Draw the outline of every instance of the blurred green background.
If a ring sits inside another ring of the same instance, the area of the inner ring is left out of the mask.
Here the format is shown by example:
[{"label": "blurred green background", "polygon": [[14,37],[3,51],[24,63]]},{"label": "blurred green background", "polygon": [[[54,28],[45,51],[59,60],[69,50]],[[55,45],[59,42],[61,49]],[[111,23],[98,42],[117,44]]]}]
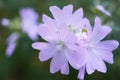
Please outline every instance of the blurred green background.
[{"label": "blurred green background", "polygon": [[[66,76],[62,75],[58,72],[54,74],[50,74],[49,70],[49,66],[50,60],[45,62],[40,62],[38,58],[38,53],[39,51],[32,49],[31,44],[35,41],[31,41],[26,34],[20,34],[22,35],[18,40],[16,49],[12,56],[8,58],[5,54],[5,50],[7,46],[5,41],[8,36],[17,29],[1,27],[3,26],[0,23],[0,80],[77,80],[77,76],[78,72],[72,68],[70,66],[70,74]],[[93,25],[94,20],[95,16],[99,16],[101,18],[104,25],[108,25],[112,27],[113,30],[111,34],[108,35],[106,39],[114,39],[120,41],[120,0],[0,0],[0,20],[3,18],[7,18],[11,20],[12,21],[14,21],[15,18],[19,18],[19,11],[21,8],[30,7],[34,8],[37,13],[38,11],[40,20],[41,22],[41,17],[43,13],[49,15],[47,16],[52,16],[49,10],[49,7],[53,5],[59,6],[61,8],[66,5],[71,4],[75,5],[74,6],[74,10],[79,9],[77,8],[82,7],[84,11],[84,16],[90,19],[91,24]],[[120,80],[120,50],[119,48],[113,52],[114,54],[114,65],[106,64],[108,69],[106,74],[101,73],[96,71],[94,74],[90,75],[85,74],[85,80]],[[98,10],[96,9],[96,5],[97,5],[99,4],[105,7],[112,15],[112,17],[109,17],[104,14]]]}]

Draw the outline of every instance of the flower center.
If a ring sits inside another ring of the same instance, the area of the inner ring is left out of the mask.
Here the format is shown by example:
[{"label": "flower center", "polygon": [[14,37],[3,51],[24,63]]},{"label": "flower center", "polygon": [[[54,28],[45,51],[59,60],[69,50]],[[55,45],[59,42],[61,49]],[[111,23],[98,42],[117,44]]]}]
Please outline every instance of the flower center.
[{"label": "flower center", "polygon": [[69,28],[71,32],[76,33],[76,30],[74,26],[70,25],[69,24]]},{"label": "flower center", "polygon": [[60,40],[56,43],[57,52],[58,51],[59,52],[63,50],[65,46],[63,42]]},{"label": "flower center", "polygon": [[75,35],[77,36],[78,40],[86,40],[88,36],[87,31],[86,29],[82,29],[78,31]]},{"label": "flower center", "polygon": [[88,33],[86,28],[76,29],[74,26],[70,25],[69,24],[69,28],[71,32],[75,34],[75,35],[78,39],[79,40],[87,40],[88,36]]}]

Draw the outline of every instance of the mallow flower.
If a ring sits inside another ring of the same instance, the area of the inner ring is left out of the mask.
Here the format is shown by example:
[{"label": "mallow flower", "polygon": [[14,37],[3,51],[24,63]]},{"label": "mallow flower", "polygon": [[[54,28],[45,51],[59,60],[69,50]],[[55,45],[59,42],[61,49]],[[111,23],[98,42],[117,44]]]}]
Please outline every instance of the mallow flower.
[{"label": "mallow flower", "polygon": [[85,65],[81,67],[80,66],[78,77],[80,80],[84,80],[84,79],[85,69],[87,73],[90,74],[91,74],[96,70],[100,72],[106,73],[107,69],[105,64],[104,61],[108,63],[113,64],[114,60],[113,62],[113,56],[112,51],[116,49],[117,48],[119,44],[118,41],[114,40],[103,40],[111,31],[112,29],[110,27],[106,26],[102,26],[101,21],[99,17],[96,17],[95,20],[94,26],[93,30],[89,23],[89,21],[87,21],[86,26],[87,27],[83,28],[83,32],[86,33],[82,39],[81,38],[79,43],[83,48],[84,46],[84,51],[83,51],[84,53],[82,54],[85,54]]},{"label": "mallow flower", "polygon": [[16,41],[18,40],[19,36],[17,33],[12,33],[7,39],[6,41],[7,45],[6,51],[6,55],[9,57],[13,54],[16,47]]},{"label": "mallow flower", "polygon": [[37,23],[38,19],[38,15],[34,10],[33,8],[22,8],[20,11],[21,25],[21,27],[22,31],[28,35],[30,39],[35,40],[39,39],[38,38],[38,30],[37,32],[38,26],[38,21]]},{"label": "mallow flower", "polygon": [[[73,68],[78,69],[79,69],[80,66],[84,65],[84,54],[79,54],[79,49],[82,53],[82,49],[74,44],[78,41],[77,40],[76,36],[74,36],[74,34],[70,32],[69,28],[64,24],[60,24],[56,26],[56,23],[54,23],[54,25],[48,22],[49,23],[40,24],[39,29],[39,35],[45,40],[47,41],[45,42],[36,42],[32,44],[32,46],[35,50],[36,49],[40,50],[39,57],[40,61],[45,61],[51,58],[52,58],[50,65],[50,71],[51,73],[55,73],[55,72],[59,71],[63,74],[69,74],[69,67],[68,62]],[[77,48],[78,50],[75,49]]]}]

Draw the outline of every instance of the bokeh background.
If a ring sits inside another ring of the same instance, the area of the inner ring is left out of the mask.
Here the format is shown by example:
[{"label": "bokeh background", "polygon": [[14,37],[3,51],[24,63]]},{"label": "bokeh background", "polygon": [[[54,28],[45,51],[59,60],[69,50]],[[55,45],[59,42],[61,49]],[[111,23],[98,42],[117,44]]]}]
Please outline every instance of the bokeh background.
[{"label": "bokeh background", "polygon": [[[4,19],[2,18],[7,18],[10,20],[11,24],[11,25],[7,27],[3,27],[2,23],[1,25],[0,23],[0,80],[77,80],[77,77],[78,71],[77,71],[70,67],[70,74],[66,76],[62,75],[58,72],[54,74],[50,74],[49,70],[49,66],[50,60],[45,62],[40,62],[38,58],[38,52],[40,51],[34,50],[31,46],[31,44],[35,41],[32,41],[25,33],[19,32],[21,33],[20,37],[17,41],[17,45],[15,50],[12,56],[11,57],[7,57],[5,53],[6,48],[7,46],[6,42],[6,38],[12,33],[20,29],[19,22],[19,11],[21,8],[30,7],[35,9],[35,10],[39,15],[39,21],[41,21],[41,17],[43,13],[49,16],[52,16],[49,10],[49,7],[53,5],[55,5],[61,8],[66,5],[71,4],[73,4],[74,8],[74,10],[79,9],[77,8],[82,7],[84,11],[84,16],[90,19],[91,24],[92,26],[95,18],[95,16],[99,16],[102,20],[102,22],[104,25],[108,25],[112,27],[112,33],[107,36],[106,39],[114,39],[119,41],[120,43],[120,0],[0,0],[0,20]],[[114,65],[106,64],[108,69],[106,74],[98,72],[97,71],[91,75],[85,75],[85,80],[120,80],[120,48],[119,48],[113,52],[114,54]],[[96,5],[101,5],[112,14],[112,17],[110,17],[106,15],[97,9],[96,10]],[[41,41],[42,39],[41,40],[40,36],[38,41]]]}]

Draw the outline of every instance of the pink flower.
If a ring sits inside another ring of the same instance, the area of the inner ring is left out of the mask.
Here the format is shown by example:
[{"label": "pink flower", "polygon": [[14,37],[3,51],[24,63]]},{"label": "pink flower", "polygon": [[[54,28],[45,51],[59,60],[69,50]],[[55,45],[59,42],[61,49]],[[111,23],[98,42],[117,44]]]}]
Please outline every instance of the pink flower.
[{"label": "pink flower", "polygon": [[[112,51],[116,49],[117,48],[119,44],[118,41],[114,40],[110,40],[100,41],[103,39],[111,32],[111,28],[107,26],[103,26],[101,25],[101,21],[99,17],[96,17],[95,20],[95,22],[93,30],[92,30],[90,25],[86,25],[88,27],[84,28],[86,31],[86,35],[87,37],[82,40],[81,38],[80,45],[82,45],[84,47],[84,51],[83,55],[84,53],[86,57],[85,59],[86,59],[85,65],[82,67],[80,67],[78,77],[80,80],[84,80],[84,76],[85,70],[86,70],[88,74],[92,74],[95,70],[105,73],[106,73],[107,69],[106,70],[106,66],[104,62],[104,61],[109,63],[112,64],[113,64],[113,56]],[[89,22],[87,23],[89,24]]]},{"label": "pink flower", "polygon": [[38,30],[38,24],[37,19],[38,21],[38,14],[33,10],[35,9],[29,8],[24,8],[20,10],[21,23],[21,27],[23,31],[24,32],[31,38],[29,39],[36,40],[38,39],[38,33],[37,28]]}]

